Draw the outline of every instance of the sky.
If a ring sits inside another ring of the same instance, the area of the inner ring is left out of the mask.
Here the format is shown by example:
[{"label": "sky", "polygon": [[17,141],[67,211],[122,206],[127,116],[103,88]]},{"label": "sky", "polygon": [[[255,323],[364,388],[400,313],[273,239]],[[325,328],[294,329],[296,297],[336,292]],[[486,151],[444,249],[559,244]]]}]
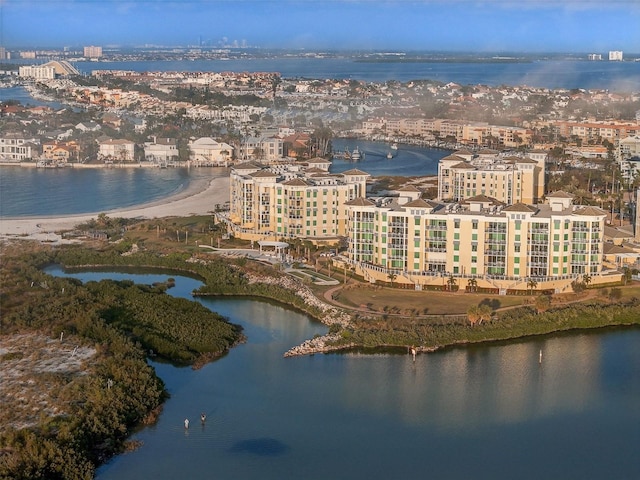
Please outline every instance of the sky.
[{"label": "sky", "polygon": [[0,44],[9,48],[77,47],[82,45],[119,46],[161,46],[234,45],[255,47],[318,50],[407,50],[481,52],[511,52],[606,53],[611,50],[621,50],[627,53],[640,53],[640,0],[344,0],[0,0]]}]

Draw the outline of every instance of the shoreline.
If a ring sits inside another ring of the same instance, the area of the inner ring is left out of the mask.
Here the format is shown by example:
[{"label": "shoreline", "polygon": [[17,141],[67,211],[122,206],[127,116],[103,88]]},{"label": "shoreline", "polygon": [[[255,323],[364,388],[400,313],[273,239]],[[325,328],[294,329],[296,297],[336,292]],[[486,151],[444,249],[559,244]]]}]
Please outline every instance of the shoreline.
[{"label": "shoreline", "polygon": [[61,242],[62,238],[57,232],[71,230],[77,225],[95,218],[101,213],[111,216],[146,219],[209,214],[214,210],[216,204],[225,204],[229,199],[229,179],[227,174],[191,180],[184,189],[164,198],[141,204],[104,211],[68,215],[0,217],[0,239],[31,239],[55,244]]}]

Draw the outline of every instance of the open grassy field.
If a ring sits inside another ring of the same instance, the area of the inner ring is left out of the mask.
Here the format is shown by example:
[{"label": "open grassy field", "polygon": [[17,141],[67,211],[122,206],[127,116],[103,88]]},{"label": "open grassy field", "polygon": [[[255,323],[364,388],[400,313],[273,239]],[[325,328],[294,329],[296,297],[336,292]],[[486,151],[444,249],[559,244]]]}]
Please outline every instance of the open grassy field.
[{"label": "open grassy field", "polygon": [[417,291],[353,283],[335,292],[333,299],[346,306],[354,308],[367,307],[368,310],[384,313],[405,315],[450,314],[465,314],[470,306],[483,303],[489,305],[494,310],[498,308],[523,305],[531,297],[489,295],[477,293],[451,292]]}]

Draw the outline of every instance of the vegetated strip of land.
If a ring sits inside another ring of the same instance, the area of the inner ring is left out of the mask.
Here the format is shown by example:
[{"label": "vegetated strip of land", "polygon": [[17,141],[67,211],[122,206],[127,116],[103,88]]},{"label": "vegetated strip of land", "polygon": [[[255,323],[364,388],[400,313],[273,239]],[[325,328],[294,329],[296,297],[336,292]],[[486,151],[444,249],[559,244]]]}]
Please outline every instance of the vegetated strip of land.
[{"label": "vegetated strip of land", "polygon": [[598,301],[591,303],[578,303],[538,313],[531,307],[522,307],[505,311],[497,314],[489,321],[471,327],[464,315],[451,317],[411,318],[406,317],[389,319],[364,317],[355,319],[351,325],[339,332],[340,337],[329,342],[333,347],[358,348],[399,347],[413,346],[422,351],[431,351],[457,345],[511,340],[538,335],[545,335],[560,332],[619,326],[640,326],[640,301],[634,298],[624,303],[603,303]]}]

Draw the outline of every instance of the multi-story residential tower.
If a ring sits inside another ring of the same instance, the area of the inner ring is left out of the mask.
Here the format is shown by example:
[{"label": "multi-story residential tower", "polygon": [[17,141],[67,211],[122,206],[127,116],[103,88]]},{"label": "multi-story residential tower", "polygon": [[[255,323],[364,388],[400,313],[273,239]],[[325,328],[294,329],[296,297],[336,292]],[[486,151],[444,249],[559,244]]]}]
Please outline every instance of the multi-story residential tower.
[{"label": "multi-story residential tower", "polygon": [[458,201],[479,195],[486,195],[506,204],[522,203],[531,204],[539,202],[544,194],[544,181],[546,156],[535,153],[531,156],[525,157],[512,156],[508,157],[501,157],[491,154],[474,155],[469,152],[463,151],[447,156],[440,160],[438,167],[438,199],[444,201]]},{"label": "multi-story residential tower", "polygon": [[102,47],[100,46],[85,46],[83,49],[84,57],[89,58],[99,58],[103,56]]},{"label": "multi-story residential tower", "polygon": [[251,162],[233,166],[230,176],[230,211],[227,221],[230,231],[239,238],[252,239],[308,238],[321,240],[335,239],[346,234],[346,222],[347,218],[346,205],[350,200],[365,197],[367,173],[354,169],[338,174],[328,173],[329,162],[323,159],[312,159],[304,165],[292,164],[266,166]]},{"label": "multi-story residential tower", "polygon": [[348,224],[347,234],[349,241],[347,256],[358,272],[371,281],[388,281],[389,275],[394,275],[396,283],[413,284],[417,290],[426,285],[442,285],[446,277],[456,277],[461,287],[472,277],[482,286],[501,289],[520,288],[531,278],[559,291],[568,288],[571,281],[584,275],[597,276],[602,273],[603,247],[603,232],[606,212],[598,208],[574,206],[570,195],[559,192],[548,196],[548,204],[530,205],[519,203],[509,206],[485,196],[477,196],[460,202],[444,204],[417,199],[402,203],[394,199],[355,199],[348,204]]}]

